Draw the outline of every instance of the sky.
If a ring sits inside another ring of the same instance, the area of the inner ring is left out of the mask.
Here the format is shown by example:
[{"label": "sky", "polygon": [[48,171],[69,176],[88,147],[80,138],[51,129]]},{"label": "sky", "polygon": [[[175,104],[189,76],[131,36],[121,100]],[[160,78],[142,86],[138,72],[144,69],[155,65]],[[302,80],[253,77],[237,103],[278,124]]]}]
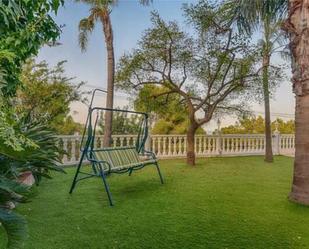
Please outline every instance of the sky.
[{"label": "sky", "polygon": [[[106,55],[104,39],[101,23],[97,23],[96,28],[90,36],[88,47],[86,52],[81,52],[78,42],[78,22],[89,14],[89,5],[67,0],[64,7],[60,9],[55,19],[58,25],[62,26],[62,33],[59,41],[61,45],[54,47],[44,47],[40,50],[37,61],[45,60],[52,66],[58,62],[64,60],[68,60],[65,67],[67,76],[76,77],[75,82],[85,81],[87,86],[92,87],[106,88]],[[151,11],[157,11],[164,20],[176,20],[185,31],[190,32],[190,28],[183,15],[182,7],[184,3],[195,3],[195,0],[188,1],[174,0],[154,0],[150,6],[141,6],[137,0],[119,0],[118,4],[113,9],[111,15],[114,34],[114,42],[116,61],[126,52],[128,52],[135,47],[142,35],[144,30],[151,26],[150,17]],[[290,73],[287,69],[287,76],[275,93],[274,98],[271,102],[272,119],[283,116],[281,113],[293,114],[295,103],[290,80]],[[87,108],[84,104],[76,103],[71,104],[71,113],[74,119],[79,122],[84,122],[86,116]],[[125,94],[117,92],[115,94],[115,106],[122,106],[128,104]],[[235,121],[235,117],[227,117],[222,120],[222,126],[229,125]],[[258,104],[252,104],[252,110],[262,114],[263,112],[263,106]],[[97,104],[104,106],[105,101],[104,96],[98,96]],[[216,128],[216,122],[212,122],[204,129],[211,130]],[[280,61],[277,56],[275,63]],[[86,88],[88,91],[92,88]]]}]

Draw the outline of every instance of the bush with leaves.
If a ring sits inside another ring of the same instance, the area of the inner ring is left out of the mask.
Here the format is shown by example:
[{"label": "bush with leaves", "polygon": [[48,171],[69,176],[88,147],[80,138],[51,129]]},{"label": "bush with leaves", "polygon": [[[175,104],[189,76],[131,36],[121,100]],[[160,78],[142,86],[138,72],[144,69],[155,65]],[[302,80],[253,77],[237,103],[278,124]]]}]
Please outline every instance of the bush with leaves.
[{"label": "bush with leaves", "polygon": [[[113,115],[113,121],[112,134],[116,135],[119,134],[123,135],[128,134],[137,134],[139,130],[140,126],[139,125],[141,120],[141,116],[137,115],[119,112],[115,112]],[[98,121],[98,125],[102,134],[104,134],[104,124],[105,124],[103,115],[101,115]],[[127,110],[128,108],[127,106],[122,109]]]},{"label": "bush with leaves", "polygon": [[61,0],[38,0],[34,1],[24,0],[5,0],[0,2],[0,57],[4,58],[0,62],[0,68],[2,72],[5,72],[2,83],[4,85],[1,90],[5,96],[9,96],[14,95],[17,87],[20,83],[19,79],[19,75],[21,71],[22,64],[30,57],[37,54],[42,45],[55,42],[60,33],[60,29],[50,15],[52,12],[57,13],[58,8],[65,1]]},{"label": "bush with leaves", "polygon": [[36,181],[37,185],[43,177],[51,178],[50,174],[50,170],[63,172],[63,169],[57,165],[60,161],[60,152],[56,145],[58,141],[53,132],[49,131],[46,127],[38,124],[33,124],[25,118],[19,118],[11,114],[13,110],[8,110],[5,112],[1,108],[0,115],[0,123],[6,126],[1,126],[0,133],[0,221],[7,233],[8,237],[8,248],[16,248],[25,236],[26,232],[26,222],[23,217],[10,210],[17,203],[24,202],[26,199],[24,195],[29,192],[29,187],[25,186],[18,181],[19,176],[26,171],[31,171]]},{"label": "bush with leaves", "polygon": [[61,170],[55,164],[58,159],[58,152],[55,148],[55,140],[52,134],[46,131],[46,128],[36,124],[31,124],[28,119],[21,118],[16,115],[16,111],[13,107],[11,97],[15,95],[18,85],[20,85],[20,73],[22,69],[22,64],[30,57],[36,55],[42,45],[55,42],[61,31],[50,15],[52,12],[56,13],[63,0],[39,0],[35,1],[23,0],[4,0],[0,2],[0,167],[0,222],[7,234],[8,240],[7,248],[20,248],[23,240],[26,236],[26,222],[24,218],[10,209],[16,204],[26,200],[25,196],[29,192],[29,188],[18,182],[18,177],[21,172],[30,170],[35,176],[38,183],[42,176],[49,177],[48,171],[51,169],[56,170]]},{"label": "bush with leaves", "polygon": [[68,119],[70,110],[70,104],[75,101],[87,101],[81,97],[83,93],[80,88],[85,83],[81,82],[75,85],[74,78],[66,76],[64,66],[67,61],[59,61],[54,67],[50,67],[45,61],[37,62],[33,59],[30,59],[24,64],[20,79],[22,85],[17,90],[16,96],[14,99],[14,104],[18,113],[20,114],[27,113],[34,122],[45,125],[59,134],[65,134],[66,129],[63,129],[66,124],[70,125],[72,130],[79,131],[80,125],[72,119]]}]

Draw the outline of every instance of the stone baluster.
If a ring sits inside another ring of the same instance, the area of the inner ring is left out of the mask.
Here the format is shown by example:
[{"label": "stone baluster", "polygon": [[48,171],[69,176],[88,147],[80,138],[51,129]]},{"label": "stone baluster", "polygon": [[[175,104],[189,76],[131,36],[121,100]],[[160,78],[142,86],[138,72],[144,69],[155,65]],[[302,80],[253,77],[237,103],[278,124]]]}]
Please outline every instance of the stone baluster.
[{"label": "stone baluster", "polygon": [[166,156],[167,152],[166,154],[166,141],[167,137],[163,137],[163,156]]},{"label": "stone baluster", "polygon": [[183,154],[186,155],[187,153],[187,137],[184,137],[184,149]]},{"label": "stone baluster", "polygon": [[168,156],[171,156],[172,155],[171,150],[171,138],[169,135],[168,140]]},{"label": "stone baluster", "polygon": [[158,148],[156,149],[158,150],[157,155],[160,156],[161,156],[161,138],[163,137],[157,137],[157,144]]},{"label": "stone baluster", "polygon": [[75,162],[76,160],[76,141],[74,136],[71,141],[71,156],[70,160],[71,162]]},{"label": "stone baluster", "polygon": [[173,150],[173,155],[177,155],[177,139],[174,135],[173,138],[174,143]]},{"label": "stone baluster", "polygon": [[238,153],[239,153],[239,138],[236,138],[235,145],[235,152]]},{"label": "stone baluster", "polygon": [[151,148],[154,153],[157,153],[155,143],[156,145],[156,138],[154,135],[152,138],[152,142],[151,140],[152,144]]},{"label": "stone baluster", "polygon": [[68,139],[66,138],[64,138],[62,139],[63,143],[63,150],[66,154],[63,155],[63,163],[67,163],[68,159],[68,154],[67,156],[68,150]]}]

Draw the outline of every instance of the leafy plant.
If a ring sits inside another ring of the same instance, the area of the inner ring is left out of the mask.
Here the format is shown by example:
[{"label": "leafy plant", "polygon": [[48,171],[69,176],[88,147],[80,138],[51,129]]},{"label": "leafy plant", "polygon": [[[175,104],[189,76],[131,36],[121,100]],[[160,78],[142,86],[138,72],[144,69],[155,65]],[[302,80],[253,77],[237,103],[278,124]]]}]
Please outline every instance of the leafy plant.
[{"label": "leafy plant", "polygon": [[4,77],[5,81],[3,81],[2,93],[7,96],[13,96],[19,83],[20,85],[19,76],[21,69],[22,63],[31,56],[36,54],[41,46],[47,43],[54,43],[60,34],[60,29],[49,14],[52,12],[56,13],[63,0],[38,0],[34,1],[22,0],[6,0],[0,2],[0,49],[1,53],[10,53],[14,54],[9,61],[7,55],[5,60],[0,60],[0,68],[7,73]]},{"label": "leafy plant", "polygon": [[[7,178],[2,176],[0,178],[0,221],[2,225],[5,229],[7,233],[8,239],[8,248],[17,248],[20,246],[26,235],[27,229],[26,220],[22,216],[11,210],[12,206],[16,203],[20,203],[26,200],[23,195],[29,192],[29,187]],[[2,162],[2,158],[0,156],[0,162]]]},{"label": "leafy plant", "polygon": [[[70,104],[75,101],[80,101],[84,102],[87,101],[81,97],[83,93],[79,88],[85,83],[81,82],[75,85],[74,78],[66,76],[64,66],[66,61],[58,62],[55,67],[51,67],[44,61],[36,63],[34,59],[30,59],[23,65],[23,69],[20,77],[22,84],[18,89],[14,101],[15,106],[18,114],[28,113],[27,114],[32,121],[38,123],[46,125],[49,129],[53,129],[58,133],[60,133],[67,120],[68,121],[74,126],[74,121],[67,119],[70,111]],[[75,127],[78,131],[77,126],[75,122]]]},{"label": "leafy plant", "polygon": [[[28,187],[18,182],[18,178],[20,174],[26,171],[31,171],[38,185],[42,177],[51,178],[50,173],[51,170],[61,172],[64,170],[57,165],[60,160],[60,152],[56,145],[58,141],[53,132],[49,131],[45,126],[38,124],[32,124],[25,118],[10,120],[6,124],[2,118],[8,115],[0,111],[0,122],[5,123],[8,130],[0,129],[0,191],[0,221],[7,233],[8,239],[8,248],[18,248],[22,242],[26,235],[26,222],[24,218],[11,210],[16,204],[26,201],[25,195],[30,192]],[[7,135],[9,129],[11,143],[2,142],[7,140]]]},{"label": "leafy plant", "polygon": [[[49,14],[52,12],[56,13],[63,0],[39,0],[35,1],[21,0],[5,0],[0,2],[0,166],[0,223],[4,228],[7,234],[8,240],[7,248],[20,248],[23,240],[26,236],[26,220],[21,216],[11,210],[16,204],[26,201],[25,195],[29,192],[29,188],[18,182],[17,179],[20,173],[26,170],[30,170],[34,173],[37,183],[43,175],[47,177],[49,169],[59,170],[55,163],[57,158],[58,152],[53,147],[55,141],[51,134],[45,131],[46,129],[38,125],[32,125],[24,119],[19,119],[11,102],[11,96],[14,96],[17,88],[20,83],[20,73],[22,68],[22,64],[30,57],[36,54],[42,45],[51,42],[55,42],[61,31]],[[47,152],[51,154],[47,158]]]}]

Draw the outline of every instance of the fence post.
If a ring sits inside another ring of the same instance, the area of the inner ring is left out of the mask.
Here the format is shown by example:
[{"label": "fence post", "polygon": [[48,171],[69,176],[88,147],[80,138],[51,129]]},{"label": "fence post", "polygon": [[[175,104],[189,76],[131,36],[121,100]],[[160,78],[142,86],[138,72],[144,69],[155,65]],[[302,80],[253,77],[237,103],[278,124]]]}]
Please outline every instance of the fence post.
[{"label": "fence post", "polygon": [[281,141],[280,133],[277,129],[274,133],[273,138],[274,136],[274,141],[273,139],[274,145],[274,154],[276,155],[280,155]]},{"label": "fence post", "polygon": [[145,150],[148,151],[152,151],[151,148],[151,135],[149,132],[145,143]]},{"label": "fence post", "polygon": [[221,129],[221,122],[219,118],[217,121],[217,142],[216,140],[217,148],[217,153],[220,157],[222,154],[222,144]]}]

